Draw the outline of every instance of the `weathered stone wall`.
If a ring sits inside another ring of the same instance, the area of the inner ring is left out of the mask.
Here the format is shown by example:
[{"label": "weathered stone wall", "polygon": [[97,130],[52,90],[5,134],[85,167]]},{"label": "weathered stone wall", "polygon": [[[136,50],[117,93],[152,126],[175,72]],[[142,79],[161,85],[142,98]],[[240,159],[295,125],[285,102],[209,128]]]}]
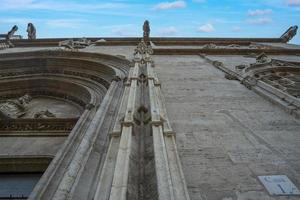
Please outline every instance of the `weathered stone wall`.
[{"label": "weathered stone wall", "polygon": [[[225,79],[223,72],[198,55],[154,55],[155,70],[162,85],[162,93],[165,99],[168,117],[175,132],[181,161],[191,200],[245,200],[296,199],[296,197],[271,197],[260,183],[257,176],[261,175],[286,174],[298,187],[300,183],[300,165],[299,156],[300,134],[299,136],[300,122],[277,105],[273,104],[253,91],[247,88],[238,81]],[[98,129],[99,135],[94,139],[82,170],[76,178],[70,198],[77,199],[93,198],[95,194],[99,189],[99,198],[106,198],[110,195],[111,179],[114,175],[115,157],[117,155],[120,139],[116,139],[111,144],[114,150],[106,152],[109,138],[107,134],[112,128],[116,110],[112,107],[109,111],[104,126]],[[158,199],[153,142],[150,127],[146,126],[132,132],[144,132],[140,135],[133,134],[130,158],[128,188],[127,196],[136,199],[142,196],[147,200]],[[0,153],[6,155],[55,155],[62,145],[65,138],[40,137],[36,138],[19,138],[7,137],[0,140]],[[135,46],[92,46],[79,51],[114,55],[131,60]],[[255,58],[247,58],[240,55],[216,56],[212,55],[206,57],[223,62],[232,71],[237,64],[247,64],[255,62]],[[58,49],[58,47],[36,48],[14,48],[2,50],[1,53],[20,52],[50,49]],[[61,170],[55,175],[60,178],[72,160],[73,151],[70,151],[65,162],[60,164]],[[106,173],[105,186],[94,184],[99,183],[101,170]],[[53,184],[49,186],[51,192],[56,191],[58,179],[53,178]],[[109,159],[106,171],[101,168],[105,159]],[[165,46],[165,53],[174,47]],[[82,137],[78,135],[77,141],[82,141]],[[121,92],[117,92],[116,98],[121,96]],[[139,83],[139,87],[143,84]],[[101,196],[105,192],[105,196]]]},{"label": "weathered stone wall", "polygon": [[271,198],[256,177],[260,175],[287,174],[298,186],[300,182],[299,139],[300,122],[277,106],[271,103],[239,83],[238,81],[224,79],[224,73],[205,61],[200,56],[155,56],[156,70],[162,85],[163,93],[165,97],[168,115],[177,137],[177,144],[191,199],[196,200],[200,199],[209,200],[250,199],[257,200],[280,199],[296,199],[296,197],[277,197]]},{"label": "weathered stone wall", "polygon": [[56,153],[59,149],[64,141],[65,141],[66,137],[1,137],[0,144],[0,148],[1,156],[4,157],[16,157],[37,156],[41,156],[54,157]]}]

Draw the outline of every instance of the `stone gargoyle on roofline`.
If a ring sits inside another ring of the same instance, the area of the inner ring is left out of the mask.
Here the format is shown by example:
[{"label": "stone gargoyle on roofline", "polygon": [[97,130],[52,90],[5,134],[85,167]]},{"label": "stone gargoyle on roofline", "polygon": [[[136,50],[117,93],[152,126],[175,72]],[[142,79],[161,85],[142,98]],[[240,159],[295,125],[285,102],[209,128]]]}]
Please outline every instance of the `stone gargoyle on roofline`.
[{"label": "stone gargoyle on roofline", "polygon": [[290,41],[292,39],[293,39],[294,36],[296,36],[298,28],[298,26],[294,25],[296,26],[291,26],[280,38],[284,41],[282,42],[286,42],[286,43]]}]

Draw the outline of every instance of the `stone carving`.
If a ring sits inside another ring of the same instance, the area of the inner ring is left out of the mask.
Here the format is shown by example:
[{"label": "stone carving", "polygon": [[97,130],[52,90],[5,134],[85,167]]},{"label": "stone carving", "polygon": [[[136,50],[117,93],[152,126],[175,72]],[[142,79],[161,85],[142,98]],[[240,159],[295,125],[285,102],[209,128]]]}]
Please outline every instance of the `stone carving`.
[{"label": "stone carving", "polygon": [[11,30],[7,33],[6,38],[8,40],[9,40],[13,37],[15,33],[18,29],[19,28],[15,25],[14,25]]},{"label": "stone carving", "polygon": [[289,42],[297,33],[298,26],[292,26],[280,37],[283,41],[284,42]]},{"label": "stone carving", "polygon": [[271,63],[269,63],[273,66],[293,66],[295,65],[291,63],[286,61],[272,59]]},{"label": "stone carving", "polygon": [[241,48],[241,46],[237,44],[231,44],[226,47],[233,48]]},{"label": "stone carving", "polygon": [[144,41],[148,42],[149,41],[150,33],[150,27],[149,22],[147,19],[144,23],[143,28],[143,37]]},{"label": "stone carving", "polygon": [[[240,70],[240,72],[246,73],[242,76],[246,77],[244,81],[246,86],[250,88],[255,82],[254,80],[263,82],[285,93],[298,98],[300,97],[300,84],[299,86],[300,74],[299,69],[300,63],[296,62],[291,62],[283,60],[278,60],[269,58],[266,54],[262,53],[257,58],[256,63],[250,64],[251,65]],[[236,68],[237,69],[238,65]]]},{"label": "stone carving", "polygon": [[0,38],[1,37],[5,38],[5,41],[0,43],[0,50],[8,48],[14,47],[14,44],[9,40],[12,39],[14,36],[15,38],[14,34],[18,29],[18,28],[15,24],[10,31],[6,34],[0,34]]},{"label": "stone carving", "polygon": [[26,112],[26,105],[30,102],[32,98],[30,95],[27,94],[15,100],[7,100],[1,103],[0,104],[0,120],[1,118],[3,119],[12,118],[14,119],[22,117]]},{"label": "stone carving", "polygon": [[241,82],[241,84],[245,85],[245,88],[246,86],[249,90],[250,89],[257,84],[257,80],[255,78],[248,76],[246,76]]},{"label": "stone carving", "polygon": [[228,73],[226,73],[225,76],[226,79],[231,80],[238,80],[238,79],[235,75]]},{"label": "stone carving", "polygon": [[203,49],[216,49],[217,47],[218,46],[212,43],[209,44],[207,44],[203,46]]},{"label": "stone carving", "polygon": [[147,58],[145,57],[149,57],[149,55],[153,54],[153,50],[151,46],[150,45],[146,45],[148,44],[143,40],[142,40],[135,49],[134,51],[134,55],[136,59],[137,58],[141,56]]},{"label": "stone carving", "polygon": [[272,59],[268,57],[265,53],[261,53],[261,54],[257,56],[256,61],[255,65],[256,64],[262,64],[269,63],[271,60]]},{"label": "stone carving", "polygon": [[77,49],[83,49],[91,45],[92,43],[91,41],[85,38],[80,38],[82,39],[76,40],[71,39],[59,42],[59,46],[64,47],[68,49],[72,49],[70,50]]},{"label": "stone carving", "polygon": [[10,45],[4,42],[5,43],[0,43],[0,50],[5,49],[10,47]]},{"label": "stone carving", "polygon": [[246,68],[247,68],[247,65],[245,65],[241,64],[243,65],[238,65],[234,68],[238,71],[241,71]]},{"label": "stone carving", "polygon": [[14,133],[19,132],[39,132],[37,133],[46,132],[69,132],[72,130],[78,119],[77,118],[65,119],[41,119],[37,118],[39,119],[17,119],[6,121],[8,120],[0,120],[0,134],[12,132]]},{"label": "stone carving", "polygon": [[251,49],[268,49],[268,46],[262,44],[258,44],[254,43],[256,44],[250,44],[249,47]]},{"label": "stone carving", "polygon": [[221,68],[224,67],[224,63],[223,63],[219,61],[214,61],[212,62],[213,66],[218,67],[218,68],[221,67]]},{"label": "stone carving", "polygon": [[44,111],[40,111],[34,114],[34,118],[43,118],[41,119],[48,118],[56,118],[55,114],[54,114],[48,110],[42,110]]},{"label": "stone carving", "polygon": [[32,39],[30,40],[35,39],[36,39],[36,29],[32,23],[28,23],[27,30],[28,35],[28,39]]}]

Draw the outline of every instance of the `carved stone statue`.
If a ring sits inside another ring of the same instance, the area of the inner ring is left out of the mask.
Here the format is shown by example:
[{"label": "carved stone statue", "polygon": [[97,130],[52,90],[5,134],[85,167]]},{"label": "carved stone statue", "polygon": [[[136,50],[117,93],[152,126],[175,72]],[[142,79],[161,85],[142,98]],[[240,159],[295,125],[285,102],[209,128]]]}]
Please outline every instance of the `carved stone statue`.
[{"label": "carved stone statue", "polygon": [[72,39],[66,40],[59,42],[59,46],[65,47],[67,49],[82,49],[87,47],[93,44],[91,41],[85,38],[82,38],[78,40],[74,40]]},{"label": "carved stone statue", "polygon": [[27,94],[15,100],[6,100],[2,102],[0,102],[0,119],[7,119],[11,118],[14,119],[22,117],[26,112],[26,106],[32,99],[33,98],[29,95]]},{"label": "carved stone statue", "polygon": [[144,23],[143,28],[143,37],[144,41],[149,41],[150,33],[150,27],[149,22],[147,19]]},{"label": "carved stone statue", "polygon": [[28,35],[28,39],[36,39],[36,29],[32,23],[28,23],[27,30]]},{"label": "carved stone statue", "polygon": [[43,110],[45,111],[41,111],[34,114],[34,118],[44,118],[42,119],[47,118],[56,118],[55,114],[54,114],[48,110]]},{"label": "carved stone statue", "polygon": [[292,26],[280,37],[283,41],[284,42],[289,42],[297,33],[298,26]]},{"label": "carved stone statue", "polygon": [[11,30],[7,33],[6,38],[8,40],[10,40],[18,29],[19,28],[15,25],[14,25]]}]

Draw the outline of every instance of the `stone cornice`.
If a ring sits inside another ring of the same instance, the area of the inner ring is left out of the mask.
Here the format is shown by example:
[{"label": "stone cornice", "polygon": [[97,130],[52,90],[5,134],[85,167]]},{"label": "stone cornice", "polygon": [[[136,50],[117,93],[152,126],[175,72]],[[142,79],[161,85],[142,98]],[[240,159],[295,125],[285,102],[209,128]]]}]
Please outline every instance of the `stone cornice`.
[{"label": "stone cornice", "polygon": [[[253,42],[263,42],[280,43],[284,41],[280,38],[206,38],[184,37],[151,37],[150,40],[156,44],[167,45],[187,45],[201,44],[212,43],[210,42],[221,44],[232,44],[233,42],[236,44],[243,44]],[[136,46],[140,42],[140,38],[138,37],[116,38],[118,37],[97,37],[95,38],[86,38],[94,42],[95,42],[97,46],[113,46],[117,45],[124,46],[131,45]],[[59,42],[70,38],[46,38],[44,39],[28,40],[24,39],[12,40],[13,44],[17,47],[23,47],[58,46]],[[79,38],[72,38],[77,40],[81,38]]]},{"label": "stone cornice", "polygon": [[239,48],[233,49],[225,48],[211,49],[181,48],[154,48],[154,55],[195,55],[199,54],[214,55],[242,55],[253,54],[253,53],[257,54],[266,53],[270,55],[296,55],[300,54],[300,48],[298,49],[282,49],[284,48],[276,49],[241,49],[243,48],[237,49]]}]

